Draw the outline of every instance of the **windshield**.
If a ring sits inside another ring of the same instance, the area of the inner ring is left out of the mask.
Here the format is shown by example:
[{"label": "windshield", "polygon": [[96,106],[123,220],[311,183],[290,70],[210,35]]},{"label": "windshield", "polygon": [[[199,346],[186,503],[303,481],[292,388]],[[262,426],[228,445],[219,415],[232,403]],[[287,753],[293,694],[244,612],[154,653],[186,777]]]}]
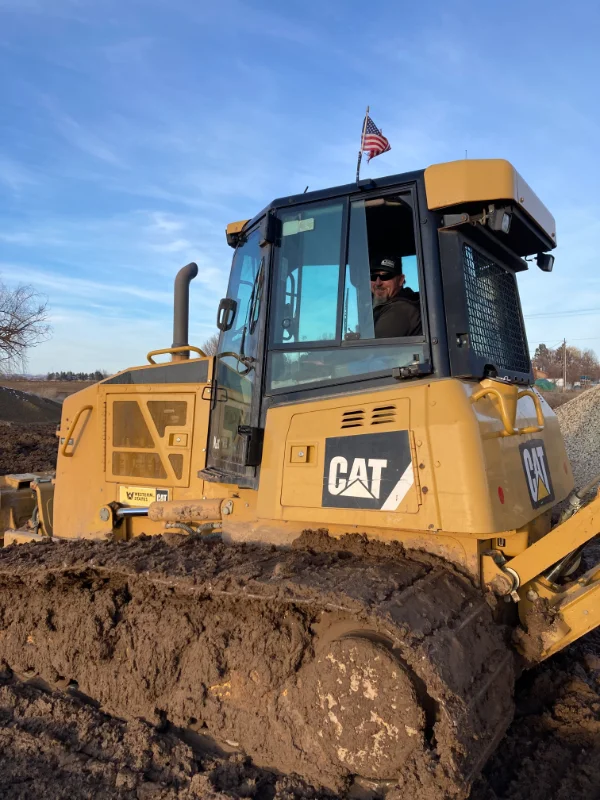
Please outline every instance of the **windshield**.
[{"label": "windshield", "polygon": [[274,305],[271,323],[271,352],[269,364],[269,385],[272,390],[313,382],[336,380],[383,372],[426,359],[422,329],[419,278],[412,209],[405,194],[350,202],[338,201],[303,206],[281,213],[282,227],[281,245],[277,251],[274,274]]}]

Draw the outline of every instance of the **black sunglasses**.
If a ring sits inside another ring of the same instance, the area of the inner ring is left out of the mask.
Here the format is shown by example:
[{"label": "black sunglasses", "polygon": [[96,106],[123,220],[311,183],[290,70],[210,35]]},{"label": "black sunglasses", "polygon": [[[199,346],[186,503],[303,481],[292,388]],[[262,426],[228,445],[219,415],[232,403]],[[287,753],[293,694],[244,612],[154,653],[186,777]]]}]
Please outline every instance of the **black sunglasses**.
[{"label": "black sunglasses", "polygon": [[371,282],[375,282],[379,278],[383,282],[391,280],[395,275],[385,272],[387,273],[371,273],[370,278]]}]

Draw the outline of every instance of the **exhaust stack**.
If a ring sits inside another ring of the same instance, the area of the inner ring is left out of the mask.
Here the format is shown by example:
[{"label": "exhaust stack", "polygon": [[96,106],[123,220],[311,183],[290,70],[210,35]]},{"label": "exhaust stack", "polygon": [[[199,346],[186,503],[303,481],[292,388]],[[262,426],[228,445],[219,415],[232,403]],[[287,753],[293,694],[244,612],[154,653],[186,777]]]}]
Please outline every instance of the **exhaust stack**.
[{"label": "exhaust stack", "polygon": [[[189,288],[191,281],[198,275],[198,267],[196,263],[192,262],[180,269],[176,276],[174,284],[174,301],[173,348],[189,345]],[[189,359],[189,351],[184,351],[172,354],[172,360],[175,361]]]}]

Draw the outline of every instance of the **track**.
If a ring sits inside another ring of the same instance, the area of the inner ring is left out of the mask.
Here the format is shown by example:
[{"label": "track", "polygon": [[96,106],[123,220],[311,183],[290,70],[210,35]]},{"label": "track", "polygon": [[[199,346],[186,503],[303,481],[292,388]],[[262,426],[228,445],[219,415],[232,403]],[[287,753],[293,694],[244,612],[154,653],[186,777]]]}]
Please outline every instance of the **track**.
[{"label": "track", "polygon": [[512,716],[512,658],[485,602],[469,582],[428,556],[406,556],[400,548],[368,545],[359,537],[348,537],[341,544],[315,534],[292,551],[225,545],[186,537],[142,539],[116,545],[84,542],[13,547],[0,552],[0,658],[17,674],[42,677],[49,684],[76,682],[79,691],[97,701],[105,710],[127,719],[141,718],[164,727],[166,723],[212,737],[251,756],[254,763],[344,793],[352,784],[385,786],[390,797],[412,796],[416,800],[466,796],[471,782],[503,734]]}]

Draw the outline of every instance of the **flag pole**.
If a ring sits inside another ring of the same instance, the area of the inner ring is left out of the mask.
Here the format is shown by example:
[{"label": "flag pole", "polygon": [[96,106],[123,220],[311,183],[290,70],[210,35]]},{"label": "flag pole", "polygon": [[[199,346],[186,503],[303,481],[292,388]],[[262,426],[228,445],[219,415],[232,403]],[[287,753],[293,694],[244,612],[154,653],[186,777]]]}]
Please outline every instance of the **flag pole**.
[{"label": "flag pole", "polygon": [[358,186],[360,178],[360,168],[362,159],[363,145],[366,129],[369,112],[369,106],[367,106],[364,120],[363,127],[361,134],[361,138],[360,147],[358,155],[356,175],[356,182]]}]

